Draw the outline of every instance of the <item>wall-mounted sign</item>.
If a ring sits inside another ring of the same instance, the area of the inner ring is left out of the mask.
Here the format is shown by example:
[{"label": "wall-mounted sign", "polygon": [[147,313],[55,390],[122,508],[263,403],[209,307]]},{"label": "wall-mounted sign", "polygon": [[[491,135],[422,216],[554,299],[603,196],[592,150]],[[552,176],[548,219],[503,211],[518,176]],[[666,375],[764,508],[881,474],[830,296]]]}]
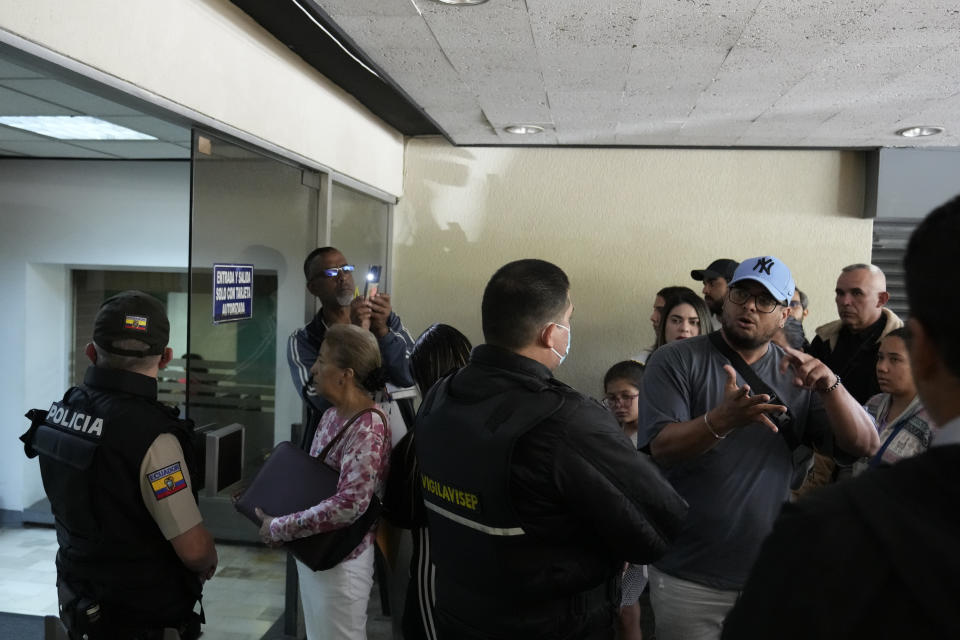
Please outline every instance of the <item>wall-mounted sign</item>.
[{"label": "wall-mounted sign", "polygon": [[213,320],[215,324],[252,318],[253,278],[253,265],[245,264],[213,264]]}]

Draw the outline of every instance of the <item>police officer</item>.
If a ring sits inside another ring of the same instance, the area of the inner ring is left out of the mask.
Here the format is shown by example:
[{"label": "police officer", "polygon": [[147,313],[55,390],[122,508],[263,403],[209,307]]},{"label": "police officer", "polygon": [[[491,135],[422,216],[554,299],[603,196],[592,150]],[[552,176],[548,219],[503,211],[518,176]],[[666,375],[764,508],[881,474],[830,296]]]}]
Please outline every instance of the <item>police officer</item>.
[{"label": "police officer", "polygon": [[628,440],[609,411],[551,376],[570,352],[572,306],[567,276],[555,264],[529,259],[509,263],[497,271],[486,286],[482,302],[482,324],[486,343],[473,349],[467,366],[437,382],[424,400],[415,427],[417,456],[422,474],[420,484],[427,511],[431,554],[436,564],[436,620],[440,638],[613,638],[619,599],[617,583],[625,561],[643,564],[658,558],[680,527],[687,505]]},{"label": "police officer", "polygon": [[168,347],[169,324],[164,308],[157,299],[138,291],[126,291],[104,301],[96,317],[92,342],[84,350],[91,361],[82,385],[70,389],[46,411],[32,410],[28,415],[34,422],[23,438],[28,457],[39,455],[43,483],[54,514],[60,548],[56,558],[61,617],[73,638],[161,638],[164,628],[174,628],[186,639],[200,636],[200,615],[194,613],[204,581],[212,577],[218,561],[212,537],[202,523],[192,482],[191,423],[177,418],[178,410],[157,402],[157,374],[173,357]]}]

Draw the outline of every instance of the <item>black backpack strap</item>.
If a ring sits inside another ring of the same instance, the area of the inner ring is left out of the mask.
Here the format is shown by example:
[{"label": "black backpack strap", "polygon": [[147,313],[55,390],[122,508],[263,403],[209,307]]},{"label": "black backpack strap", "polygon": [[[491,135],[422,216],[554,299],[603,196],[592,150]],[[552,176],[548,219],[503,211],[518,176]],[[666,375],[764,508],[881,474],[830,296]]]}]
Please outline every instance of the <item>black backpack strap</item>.
[{"label": "black backpack strap", "polygon": [[[751,388],[752,392],[768,395],[770,404],[782,404],[786,406],[773,389],[760,378],[757,374],[743,359],[739,354],[730,347],[721,334],[721,329],[709,334],[708,338],[712,344],[723,356],[727,358],[735,369]],[[801,444],[792,426],[793,421],[789,406],[786,413],[792,418],[786,428],[779,428],[778,432],[782,435],[788,447],[791,452],[798,448]],[[781,423],[776,416],[767,416],[780,427]]]}]

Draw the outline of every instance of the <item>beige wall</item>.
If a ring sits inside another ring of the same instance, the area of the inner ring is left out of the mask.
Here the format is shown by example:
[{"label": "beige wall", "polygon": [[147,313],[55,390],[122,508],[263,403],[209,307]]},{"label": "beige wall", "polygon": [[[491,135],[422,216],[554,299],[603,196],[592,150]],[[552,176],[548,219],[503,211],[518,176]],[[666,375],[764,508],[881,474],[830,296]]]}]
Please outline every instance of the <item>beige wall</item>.
[{"label": "beige wall", "polygon": [[0,28],[217,120],[320,163],[360,181],[398,196],[402,183],[403,140],[401,135],[299,58],[227,0],[98,0],[94,2],[64,2],[56,0],[0,0]]},{"label": "beige wall", "polygon": [[572,354],[556,375],[586,392],[597,393],[606,367],[639,351],[654,339],[648,319],[654,292],[664,285],[679,284],[699,288],[688,273],[721,256],[739,259],[762,254],[775,254],[790,266],[799,285],[810,295],[813,310],[805,325],[809,337],[816,326],[836,317],[831,293],[841,266],[870,259],[872,222],[861,218],[865,168],[860,153],[825,151],[633,150],[502,148],[454,148],[440,140],[410,140],[406,145],[404,195],[395,209],[394,254],[394,303],[414,337],[432,322],[447,322],[459,328],[476,344],[482,341],[479,311],[483,287],[494,270],[510,260],[531,256],[555,262],[570,275],[574,307]]}]

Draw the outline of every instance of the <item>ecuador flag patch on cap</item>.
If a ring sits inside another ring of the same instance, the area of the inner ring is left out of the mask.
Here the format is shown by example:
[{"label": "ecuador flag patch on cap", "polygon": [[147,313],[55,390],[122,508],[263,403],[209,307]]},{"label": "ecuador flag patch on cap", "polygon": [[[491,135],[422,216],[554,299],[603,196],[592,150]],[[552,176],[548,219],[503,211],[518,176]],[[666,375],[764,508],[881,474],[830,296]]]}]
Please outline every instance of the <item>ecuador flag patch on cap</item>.
[{"label": "ecuador flag patch on cap", "polygon": [[139,331],[146,332],[147,328],[148,318],[141,316],[125,315],[124,328]]},{"label": "ecuador flag patch on cap", "polygon": [[148,474],[147,478],[158,501],[168,497],[188,487],[179,462]]}]

